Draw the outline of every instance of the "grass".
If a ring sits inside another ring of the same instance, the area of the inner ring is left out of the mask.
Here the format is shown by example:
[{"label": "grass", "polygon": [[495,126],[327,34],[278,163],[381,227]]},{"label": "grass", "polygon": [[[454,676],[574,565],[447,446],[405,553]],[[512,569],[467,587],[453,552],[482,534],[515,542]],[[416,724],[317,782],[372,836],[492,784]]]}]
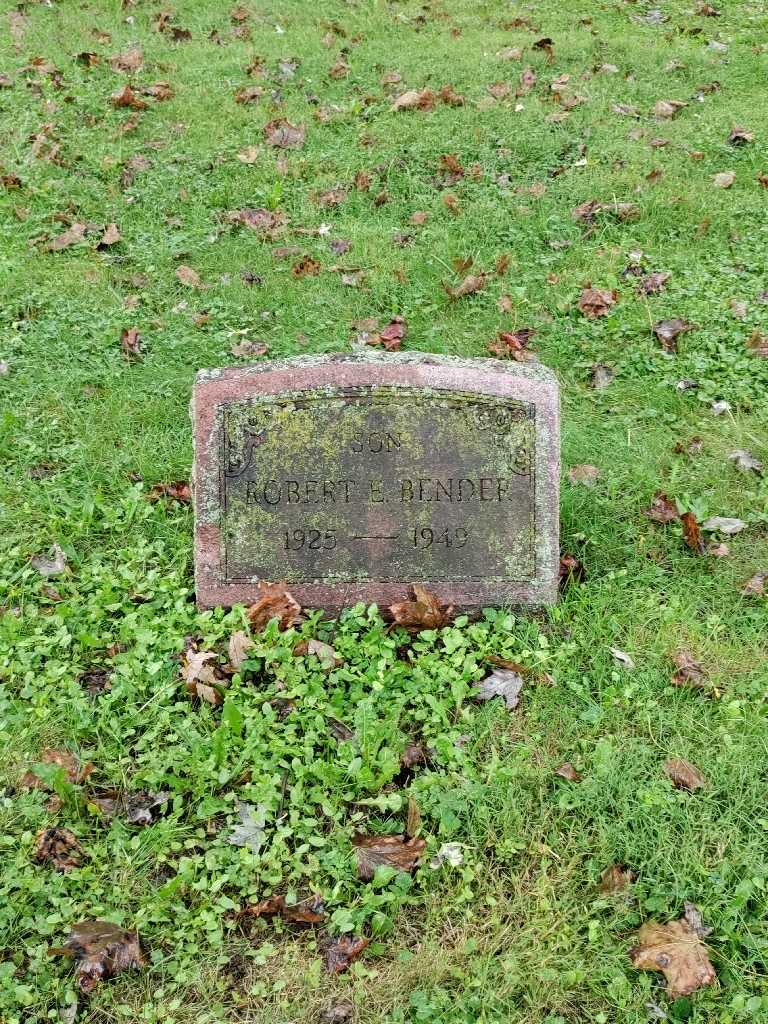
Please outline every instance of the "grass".
[{"label": "grass", "polygon": [[[331,0],[248,3],[250,39],[235,36],[228,4],[178,2],[173,23],[192,32],[186,43],[153,29],[154,4],[28,4],[1,32],[3,174],[21,182],[0,192],[3,227],[0,355],[10,370],[1,379],[0,758],[6,787],[0,801],[0,1018],[10,1024],[56,1019],[76,998],[70,967],[45,955],[80,920],[99,916],[139,929],[152,963],[79,998],[78,1022],[308,1022],[345,996],[361,1022],[641,1023],[659,1005],[676,1021],[766,1020],[766,601],[739,594],[745,580],[768,567],[768,491],[763,477],[736,472],[726,455],[740,447],[766,459],[768,361],[748,352],[745,341],[768,320],[765,276],[768,112],[764,103],[766,4],[722,2],[721,17],[696,16],[688,2],[665,2],[660,25],[644,4],[538,3],[534,11],[496,2],[390,3]],[[229,711],[192,704],[179,680],[178,654],[189,634],[222,652],[243,610],[198,614],[193,607],[190,514],[186,506],[145,500],[152,484],[186,477],[192,452],[187,407],[195,370],[234,363],[233,342],[264,340],[272,357],[348,349],[358,318],[407,318],[406,348],[481,357],[499,330],[535,328],[534,347],[563,383],[565,466],[594,463],[603,473],[594,490],[564,482],[561,511],[563,546],[584,560],[588,577],[541,619],[499,613],[414,640],[385,630],[376,612],[355,608],[335,627],[313,617],[299,630],[343,649],[346,666],[329,674],[292,653],[297,636],[268,630],[228,694]],[[642,921],[677,917],[691,900],[707,921],[718,985],[669,1005],[659,976],[635,972],[626,954]],[[258,922],[244,935],[232,912],[273,892],[323,892],[335,931],[364,932],[375,941],[348,973],[330,981],[321,969],[321,934]],[[462,843],[463,865],[357,882],[349,843],[354,830],[401,831],[406,796],[417,798],[430,857],[447,841]],[[660,488],[698,515],[738,515],[748,523],[724,559],[691,554],[675,526],[655,527],[640,512]],[[515,713],[470,699],[491,652],[549,671],[555,687],[529,684]],[[67,749],[96,767],[85,787],[54,779],[64,803],[57,816],[20,780],[46,746]],[[100,817],[86,798],[92,787],[170,790],[171,808],[147,829]],[[112,109],[108,98],[127,81],[107,60],[139,43],[145,56],[134,83],[170,82],[175,96],[142,112],[135,131],[118,134],[131,111]],[[64,876],[32,861],[36,831],[54,823],[71,827],[90,856],[84,866]],[[239,800],[266,805],[268,841],[258,855],[227,843]],[[289,228],[274,242],[224,223],[222,213],[248,206],[283,210]],[[65,230],[66,220],[119,225],[123,241],[99,252],[97,233],[58,253],[41,241]],[[510,268],[476,295],[451,303],[442,286],[458,282],[454,259],[490,272],[507,255]],[[394,94],[452,83],[466,104],[393,114]],[[661,769],[667,756],[686,756],[705,772],[710,785],[693,795],[672,789]],[[673,688],[671,654],[687,648],[709,669],[708,691]],[[276,116],[307,125],[305,148],[276,152],[264,143],[261,127]],[[601,216],[587,232],[570,211],[588,199],[636,203],[637,220]],[[584,282],[621,292],[609,316],[589,321],[576,308]],[[414,735],[429,741],[438,755],[403,787],[397,759]],[[622,269],[634,262],[673,274],[662,294],[641,298]],[[628,864],[638,877],[628,896],[603,896],[596,883],[612,862]],[[333,210],[319,207],[316,196],[362,171],[374,180]],[[45,582],[29,562],[56,541],[68,556],[68,572]],[[679,315],[697,326],[665,354],[649,325]],[[563,73],[582,101],[562,121],[548,84]],[[444,191],[436,185],[444,153],[478,169]],[[61,145],[61,163],[33,157],[31,140],[43,127]],[[93,666],[112,672],[112,689],[92,699],[78,680]],[[267,702],[286,690],[300,706],[294,719],[272,720]],[[140,330],[144,357],[129,363],[120,349],[122,329]],[[587,387],[595,361],[613,365],[617,377],[604,391]],[[329,715],[350,724],[359,739],[339,745],[327,732]],[[651,106],[665,99],[688,102],[673,120],[656,122]],[[322,262],[320,275],[295,278],[290,267],[302,253]],[[538,85],[519,100],[514,92],[522,66],[534,67]],[[206,289],[184,288],[174,273],[181,264],[198,271]],[[345,286],[333,265],[366,270],[360,287]],[[122,185],[124,163],[139,154],[151,164]],[[236,89],[262,84],[265,98],[239,106]],[[583,775],[572,785],[552,773],[566,759]],[[63,83],[28,64],[41,55],[61,70]],[[736,124],[755,134],[740,148],[725,141]],[[487,86],[509,80],[513,92],[491,103]],[[622,670],[608,648],[629,651],[637,668]],[[351,69],[345,79],[327,74],[342,52]],[[696,435],[703,440],[699,456],[673,450]],[[712,175],[735,170],[732,188],[716,188]],[[523,61],[501,61],[498,51],[524,46]],[[102,56],[93,68],[72,58],[86,50]],[[252,165],[237,156],[254,144],[263,148]],[[346,256],[330,252],[335,238],[353,243]],[[298,255],[276,259],[275,246],[298,246]],[[267,78],[245,74],[257,54]],[[551,36],[555,58],[531,43]],[[748,303],[744,319],[735,318],[730,300]],[[393,69],[403,76],[396,88],[380,82]],[[415,210],[430,214],[423,227],[408,224]],[[638,117],[615,113],[616,103],[636,106]],[[715,417],[711,401],[726,400],[731,410]],[[327,222],[330,234],[298,233]]]}]

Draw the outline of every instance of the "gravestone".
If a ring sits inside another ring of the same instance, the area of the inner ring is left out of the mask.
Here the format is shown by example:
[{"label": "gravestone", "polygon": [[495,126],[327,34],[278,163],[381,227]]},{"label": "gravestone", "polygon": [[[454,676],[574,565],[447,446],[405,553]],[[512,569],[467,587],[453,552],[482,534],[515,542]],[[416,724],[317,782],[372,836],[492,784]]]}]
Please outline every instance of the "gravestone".
[{"label": "gravestone", "polygon": [[300,604],[333,612],[360,601],[386,606],[407,597],[412,582],[421,583],[444,603],[469,611],[492,605],[536,606],[556,601],[558,578],[559,391],[553,373],[540,365],[409,353],[353,353],[265,362],[250,367],[200,371],[193,395],[196,591],[201,608],[258,600],[258,581],[285,581]]}]

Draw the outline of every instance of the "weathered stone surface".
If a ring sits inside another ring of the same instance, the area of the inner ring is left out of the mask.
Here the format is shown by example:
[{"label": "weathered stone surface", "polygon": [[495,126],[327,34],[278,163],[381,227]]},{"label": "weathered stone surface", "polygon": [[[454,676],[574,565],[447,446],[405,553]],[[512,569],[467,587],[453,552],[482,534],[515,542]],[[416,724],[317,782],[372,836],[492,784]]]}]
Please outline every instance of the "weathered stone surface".
[{"label": "weathered stone surface", "polygon": [[491,605],[540,605],[556,600],[558,569],[559,396],[555,378],[545,367],[486,359],[469,360],[419,353],[347,354],[268,362],[251,367],[201,371],[196,381],[192,408],[195,441],[196,583],[201,607],[252,601],[259,580],[288,580],[291,592],[303,605],[335,611],[361,600],[386,606],[405,597],[412,582],[421,582],[445,602],[469,610]]}]

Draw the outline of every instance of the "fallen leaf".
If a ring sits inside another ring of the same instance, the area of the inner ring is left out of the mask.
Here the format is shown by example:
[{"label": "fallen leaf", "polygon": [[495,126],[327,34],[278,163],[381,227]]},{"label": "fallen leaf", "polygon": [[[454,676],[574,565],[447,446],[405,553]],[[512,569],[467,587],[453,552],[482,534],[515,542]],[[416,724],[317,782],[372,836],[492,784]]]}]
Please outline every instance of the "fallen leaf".
[{"label": "fallen leaf", "polygon": [[339,658],[336,652],[332,646],[322,641],[312,638],[299,642],[294,649],[294,655],[297,657],[313,655],[319,659],[324,670],[329,671],[343,664],[343,659]]},{"label": "fallen leaf", "polygon": [[674,100],[660,100],[654,105],[653,110],[654,115],[660,119],[669,119],[675,117],[677,113],[688,105],[686,102]]},{"label": "fallen leaf", "polygon": [[499,332],[495,340],[489,344],[489,351],[498,358],[510,357],[521,362],[537,361],[536,353],[529,349],[530,340],[537,333],[531,328],[521,328],[513,332]]},{"label": "fallen leaf", "polygon": [[732,145],[743,145],[752,142],[754,139],[754,134],[743,127],[735,126],[728,135],[727,142]]},{"label": "fallen leaf", "polygon": [[[66,781],[72,784],[81,785],[94,770],[94,766],[90,762],[83,764],[68,751],[50,748],[46,748],[41,754],[38,763],[42,766],[48,766],[63,771]],[[32,771],[25,773],[20,784],[22,788],[50,790],[49,784],[39,775]]]},{"label": "fallen leaf", "polygon": [[269,346],[265,342],[246,340],[242,340],[232,345],[230,351],[233,356],[240,358],[254,358],[266,355],[269,350]]},{"label": "fallen leaf", "polygon": [[148,96],[160,102],[170,100],[174,95],[174,90],[168,81],[160,81],[147,86],[142,86],[139,90],[142,95]]},{"label": "fallen leaf", "polygon": [[478,275],[469,275],[465,277],[457,287],[444,286],[447,293],[453,299],[461,298],[475,293],[484,289],[487,281],[487,276],[484,272]]},{"label": "fallen leaf", "polygon": [[112,93],[109,100],[114,108],[129,108],[138,111],[147,109],[148,105],[132,88],[129,83]]},{"label": "fallen leaf", "polygon": [[271,121],[264,126],[263,133],[268,144],[281,149],[296,149],[304,146],[306,139],[306,130],[304,124],[296,126],[285,119],[279,118]]},{"label": "fallen leaf", "polygon": [[520,74],[518,86],[516,90],[516,96],[520,98],[528,94],[534,87],[537,81],[537,75],[533,68],[527,66]]},{"label": "fallen leaf", "polygon": [[700,554],[704,553],[705,549],[705,545],[701,534],[701,530],[696,517],[694,513],[689,512],[680,515],[684,542],[690,549]]},{"label": "fallen leaf", "polygon": [[768,580],[768,572],[758,572],[749,579],[740,590],[741,596],[752,597],[760,597],[765,596],[766,590],[766,583]]},{"label": "fallen leaf", "polygon": [[625,652],[617,648],[610,647],[609,650],[614,659],[617,661],[627,669],[631,670],[635,668],[634,660]]},{"label": "fallen leaf", "polygon": [[113,71],[124,72],[135,71],[142,67],[144,61],[143,52],[140,47],[134,47],[121,54],[118,54],[109,59],[110,66]]},{"label": "fallen leaf", "polygon": [[125,930],[110,922],[93,920],[74,925],[63,949],[49,950],[49,955],[65,953],[75,958],[75,975],[79,989],[85,993],[90,993],[101,981],[109,979],[126,970],[145,967],[146,963],[137,933]]},{"label": "fallen leaf", "polygon": [[571,762],[565,762],[553,770],[555,774],[570,782],[577,783],[582,780],[581,773],[577,772]]},{"label": "fallen leaf", "polygon": [[661,971],[667,980],[667,995],[671,1001],[692,993],[713,983],[717,979],[705,946],[695,928],[684,918],[663,925],[657,922],[648,922],[639,929],[637,936],[638,943],[629,950],[629,957],[636,968],[644,970]]},{"label": "fallen leaf", "polygon": [[393,604],[388,609],[396,623],[411,631],[417,632],[421,630],[442,628],[450,622],[453,614],[453,608],[441,606],[436,596],[418,584],[412,584],[413,599]]},{"label": "fallen leaf", "polygon": [[353,961],[357,959],[369,944],[371,940],[367,938],[342,935],[330,941],[325,949],[324,959],[326,970],[332,974],[339,974],[347,970]]},{"label": "fallen leaf", "polygon": [[649,508],[643,511],[644,515],[653,521],[659,523],[666,524],[679,518],[679,514],[676,502],[668,497],[664,491],[656,491]]},{"label": "fallen leaf", "polygon": [[247,653],[254,645],[253,641],[243,630],[236,630],[231,635],[228,644],[228,651],[229,661],[233,669],[239,671],[247,657]]},{"label": "fallen leaf", "polygon": [[318,276],[322,270],[322,264],[308,255],[305,255],[293,265],[291,272],[294,277],[298,278],[306,276]]},{"label": "fallen leaf", "polygon": [[699,769],[685,759],[679,758],[670,758],[664,764],[664,772],[675,787],[692,792],[706,785],[706,779]]},{"label": "fallen leaf", "polygon": [[715,516],[711,516],[701,524],[701,528],[706,531],[713,532],[719,532],[729,536],[737,534],[747,527],[747,523],[738,518]]},{"label": "fallen leaf", "polygon": [[728,189],[734,184],[736,177],[735,171],[719,172],[712,176],[712,181],[718,188]]},{"label": "fallen leaf", "polygon": [[200,288],[202,283],[200,276],[193,268],[185,265],[181,265],[176,269],[175,274],[176,278],[184,285],[191,288]]},{"label": "fallen leaf", "polygon": [[599,289],[588,286],[581,291],[578,306],[582,313],[590,319],[607,316],[619,297],[616,290]]},{"label": "fallen leaf", "polygon": [[600,892],[607,894],[611,894],[624,891],[629,888],[632,883],[635,879],[635,873],[625,866],[620,864],[613,864],[604,870],[601,874],[601,880],[598,888]]},{"label": "fallen leaf", "polygon": [[387,351],[399,351],[403,340],[407,332],[407,321],[402,317],[396,316],[382,329],[371,334],[366,340],[366,344],[371,345],[377,345],[381,344]]},{"label": "fallen leaf", "polygon": [[258,600],[247,609],[247,615],[253,631],[257,633],[262,632],[273,618],[277,618],[279,622],[279,629],[285,630],[300,623],[303,619],[301,606],[292,596],[284,583],[278,583],[272,584],[261,580],[258,584],[258,589],[261,595]]},{"label": "fallen leaf", "polygon": [[581,464],[575,466],[568,471],[568,477],[572,484],[581,484],[588,487],[594,487],[596,483],[600,478],[602,474],[599,468],[595,466],[587,464]]},{"label": "fallen leaf", "polygon": [[223,701],[222,689],[224,685],[224,680],[217,676],[213,665],[206,664],[211,660],[217,658],[216,652],[198,651],[190,647],[183,655],[181,674],[186,683],[187,691],[191,697],[197,697],[213,705],[220,705]]},{"label": "fallen leaf", "polygon": [[593,364],[590,371],[589,386],[596,390],[601,390],[609,386],[616,376],[616,372],[614,368],[608,364],[601,362]]},{"label": "fallen leaf", "polygon": [[678,670],[671,677],[672,684],[676,686],[702,687],[706,684],[707,674],[702,665],[694,659],[688,651],[680,650],[672,655],[672,660]]},{"label": "fallen leaf", "polygon": [[502,60],[516,61],[522,59],[523,49],[519,47],[507,47],[497,52],[496,55],[497,59]]},{"label": "fallen leaf", "polygon": [[280,916],[284,921],[294,924],[318,924],[323,922],[327,917],[323,900],[318,894],[306,900],[292,904],[287,903],[284,895],[278,895],[270,897],[255,904],[249,904],[237,913],[238,918],[245,917],[269,917]]},{"label": "fallen leaf", "polygon": [[734,463],[735,468],[741,472],[747,473],[753,470],[757,475],[762,475],[764,467],[762,461],[757,458],[748,451],[743,449],[737,449],[728,454],[728,459]]},{"label": "fallen leaf", "polygon": [[677,338],[683,333],[693,330],[695,326],[680,318],[673,318],[656,322],[653,326],[653,332],[661,343],[664,351],[672,353],[677,351]]},{"label": "fallen leaf", "polygon": [[245,208],[230,210],[223,217],[228,223],[238,226],[246,227],[268,238],[274,238],[284,226],[287,219],[285,214],[281,211],[270,210],[265,208]]},{"label": "fallen leaf", "polygon": [[163,791],[159,792],[138,791],[128,792],[111,790],[89,795],[88,802],[108,817],[119,817],[131,825],[146,827],[154,823],[160,815],[160,810],[165,808],[171,799],[171,793]]},{"label": "fallen leaf", "polygon": [[737,319],[742,320],[746,318],[748,311],[748,305],[746,301],[731,299],[729,305],[733,316]]},{"label": "fallen leaf", "polygon": [[638,294],[656,294],[660,292],[671,276],[670,272],[659,271],[650,274],[641,281],[638,287]]},{"label": "fallen leaf", "polygon": [[343,58],[339,58],[331,67],[329,71],[329,76],[337,81],[347,77],[351,69],[350,65],[343,60]]},{"label": "fallen leaf", "polygon": [[405,833],[408,838],[416,837],[421,825],[421,813],[417,802],[414,797],[409,797],[407,807]]},{"label": "fallen leaf", "polygon": [[253,85],[241,88],[235,92],[235,102],[238,104],[245,104],[257,101],[265,95],[265,89],[261,86]]},{"label": "fallen leaf", "polygon": [[59,827],[52,827],[40,830],[35,837],[35,844],[34,859],[41,863],[50,862],[56,871],[66,873],[81,866],[84,854],[84,850],[71,830]]},{"label": "fallen leaf", "polygon": [[435,93],[429,89],[419,90],[409,90],[403,93],[396,98],[390,109],[393,112],[398,111],[418,109],[419,110],[430,110],[434,108],[437,98]]},{"label": "fallen leaf", "polygon": [[137,328],[124,328],[121,332],[121,346],[123,353],[128,360],[140,358],[142,354],[141,347],[141,334]]},{"label": "fallen leaf", "polygon": [[477,700],[483,702],[490,700],[496,697],[502,697],[508,710],[516,708],[519,704],[521,691],[524,684],[523,676],[512,670],[497,668],[489,676],[477,683],[477,691],[475,695]]},{"label": "fallen leaf", "polygon": [[87,229],[87,225],[82,223],[73,223],[68,229],[48,243],[45,247],[46,251],[56,252],[83,241]]},{"label": "fallen leaf", "polygon": [[258,853],[264,841],[265,836],[266,810],[266,805],[262,804],[255,806],[242,801],[237,801],[237,810],[240,817],[240,821],[227,836],[227,842],[232,845],[250,849],[254,854]]},{"label": "fallen leaf", "polygon": [[343,999],[332,1004],[324,1009],[319,1018],[320,1024],[345,1024],[353,1019],[355,1012],[355,1006],[349,999]]},{"label": "fallen leaf", "polygon": [[724,400],[715,400],[710,403],[710,407],[713,415],[720,416],[731,411],[731,407],[730,403]]},{"label": "fallen leaf", "polygon": [[401,835],[370,835],[356,834],[351,841],[356,852],[358,876],[363,881],[373,880],[377,867],[388,866],[403,872],[413,872],[426,847],[426,841],[420,838],[406,839]]},{"label": "fallen leaf", "polygon": [[179,480],[167,483],[158,483],[153,485],[147,494],[147,500],[153,503],[161,499],[172,500],[182,504],[191,504],[191,487],[187,480]]},{"label": "fallen leaf", "polygon": [[65,554],[59,545],[55,543],[52,548],[52,557],[48,557],[44,555],[36,555],[31,558],[30,563],[32,567],[42,576],[47,578],[61,573],[66,569],[67,561]]},{"label": "fallen leaf", "polygon": [[764,358],[768,358],[768,335],[764,335],[760,331],[756,329],[747,340],[746,345],[748,352]]},{"label": "fallen leaf", "polygon": [[586,572],[583,563],[575,556],[569,553],[565,553],[561,555],[559,566],[559,577],[560,587],[563,588],[570,583],[580,583],[586,578]]}]

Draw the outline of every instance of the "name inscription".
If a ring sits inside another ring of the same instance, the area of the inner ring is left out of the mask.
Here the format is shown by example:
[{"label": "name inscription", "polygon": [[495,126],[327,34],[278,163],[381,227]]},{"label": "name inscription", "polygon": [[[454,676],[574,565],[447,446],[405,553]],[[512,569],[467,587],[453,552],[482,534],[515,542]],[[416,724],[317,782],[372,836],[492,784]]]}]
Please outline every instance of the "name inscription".
[{"label": "name inscription", "polygon": [[533,475],[534,407],[520,401],[452,392],[424,392],[406,388],[354,389],[324,396],[266,397],[229,404],[224,410],[221,486],[223,558],[227,580],[286,579],[293,582],[452,580],[524,581],[535,576]]}]

